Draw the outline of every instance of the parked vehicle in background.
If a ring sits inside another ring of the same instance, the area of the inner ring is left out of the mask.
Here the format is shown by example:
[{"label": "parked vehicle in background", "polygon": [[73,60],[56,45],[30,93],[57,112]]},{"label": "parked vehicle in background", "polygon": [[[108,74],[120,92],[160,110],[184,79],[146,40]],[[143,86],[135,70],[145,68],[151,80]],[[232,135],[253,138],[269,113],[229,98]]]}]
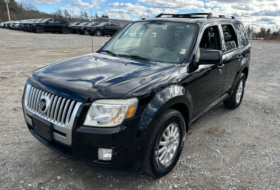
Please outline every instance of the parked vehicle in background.
[{"label": "parked vehicle in background", "polygon": [[22,21],[23,23],[23,20],[18,20],[20,21],[15,21],[12,25],[12,29],[17,30],[19,29],[19,25]]},{"label": "parked vehicle in background", "polygon": [[[185,143],[186,133],[190,125],[215,106],[222,102],[226,108],[235,109],[241,105],[246,81],[248,77],[251,52],[251,47],[243,24],[232,16],[216,15],[209,13],[192,13],[187,14],[160,14],[156,18],[131,22],[101,47],[98,51],[39,69],[29,76],[23,95],[22,102],[23,113],[28,129],[33,136],[46,146],[66,157],[84,162],[88,165],[106,170],[129,171],[140,169],[152,177],[159,177],[165,175],[173,169],[180,158],[184,146],[190,146]],[[104,28],[110,23],[104,23],[96,29]],[[143,33],[138,39],[133,35]],[[217,114],[213,117],[219,118]]]},{"label": "parked vehicle in background", "polygon": [[27,20],[27,21],[23,23],[23,31],[29,31],[29,24],[38,19],[31,19]]},{"label": "parked vehicle in background", "polygon": [[5,24],[5,23],[9,22],[7,21],[5,22],[0,23],[0,28],[4,28]]},{"label": "parked vehicle in background", "polygon": [[77,22],[76,23],[72,23],[70,26],[70,29],[71,33],[77,33],[77,27],[81,24],[83,23]]},{"label": "parked vehicle in background", "polygon": [[26,23],[30,20],[28,19],[29,20],[24,20],[20,23],[19,24],[19,30],[21,30],[22,31],[25,23]]},{"label": "parked vehicle in background", "polygon": [[36,22],[31,23],[30,22],[29,27],[32,32],[40,33],[49,32],[57,32],[65,34],[68,34],[70,30],[70,22],[65,19],[53,19],[47,18],[49,19],[43,19]]},{"label": "parked vehicle in background", "polygon": [[11,21],[7,23],[6,27],[7,29],[11,29],[12,28],[12,24],[16,21]]},{"label": "parked vehicle in background", "polygon": [[102,22],[104,23],[100,23],[100,24],[95,26],[88,30],[90,35],[103,36],[107,35],[112,36],[120,29],[123,28],[117,24],[112,24],[108,22]]},{"label": "parked vehicle in background", "polygon": [[89,33],[88,31],[93,27],[99,24],[100,23],[94,22],[90,23],[88,23],[82,24],[82,23],[78,25],[77,26],[77,33],[81,34],[84,35],[82,34],[88,35]]}]

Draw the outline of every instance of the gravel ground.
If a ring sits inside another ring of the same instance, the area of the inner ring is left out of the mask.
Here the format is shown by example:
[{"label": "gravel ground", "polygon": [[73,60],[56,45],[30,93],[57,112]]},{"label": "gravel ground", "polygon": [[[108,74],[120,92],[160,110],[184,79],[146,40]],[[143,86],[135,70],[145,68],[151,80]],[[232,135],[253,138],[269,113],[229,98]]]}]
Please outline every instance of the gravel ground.
[{"label": "gravel ground", "polygon": [[[78,162],[71,161],[48,149],[34,138],[28,131],[23,118],[21,103],[21,97],[26,79],[36,69],[47,65],[91,52],[91,40],[90,36],[50,34],[37,34],[0,29],[0,168],[0,189],[6,190],[25,189],[145,189],[153,190],[158,189],[274,189],[280,189],[280,103],[279,95],[280,91],[280,43],[251,42],[252,48],[251,65],[243,102],[239,108],[232,111],[225,108],[221,104],[206,114],[191,126],[186,138],[185,146],[180,160],[170,174],[159,179],[154,179],[140,172],[133,173],[129,175],[118,175],[96,171]],[[106,37],[94,37],[94,50],[101,46]]]}]

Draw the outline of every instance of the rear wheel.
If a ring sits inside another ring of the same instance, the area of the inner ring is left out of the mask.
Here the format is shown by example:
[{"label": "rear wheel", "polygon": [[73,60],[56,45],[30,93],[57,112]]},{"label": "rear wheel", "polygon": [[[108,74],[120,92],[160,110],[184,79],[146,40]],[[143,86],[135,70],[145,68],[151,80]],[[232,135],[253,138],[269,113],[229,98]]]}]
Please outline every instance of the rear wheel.
[{"label": "rear wheel", "polygon": [[89,35],[89,33],[87,29],[85,29],[84,32],[85,35]]},{"label": "rear wheel", "polygon": [[96,36],[102,36],[102,32],[99,30],[96,31]]},{"label": "rear wheel", "polygon": [[40,26],[35,28],[37,29],[35,30],[37,34],[38,33],[44,33],[44,29]]},{"label": "rear wheel", "polygon": [[69,29],[65,28],[63,28],[62,31],[63,34],[68,34],[69,33]]},{"label": "rear wheel", "polygon": [[150,138],[147,147],[146,152],[143,159],[141,169],[142,170],[149,175],[155,177],[160,177],[165,175],[173,169],[177,162],[179,158],[182,151],[185,137],[186,129],[184,118],[181,113],[176,110],[170,109],[164,113],[158,117],[157,117],[156,121],[152,127],[150,133]]},{"label": "rear wheel", "polygon": [[246,77],[244,73],[242,73],[239,80],[236,85],[232,94],[228,99],[223,102],[224,106],[227,108],[232,109],[236,109],[241,104],[243,97],[244,93],[244,89],[246,80]]}]

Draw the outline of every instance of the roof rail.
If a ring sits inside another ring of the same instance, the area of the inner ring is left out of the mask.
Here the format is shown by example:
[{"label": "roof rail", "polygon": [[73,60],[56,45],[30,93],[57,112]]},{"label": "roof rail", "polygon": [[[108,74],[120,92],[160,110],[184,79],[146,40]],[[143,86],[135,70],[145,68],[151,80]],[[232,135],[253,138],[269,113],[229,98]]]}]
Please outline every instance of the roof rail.
[{"label": "roof rail", "polygon": [[[168,16],[176,18],[205,18],[209,19],[214,18],[226,18],[226,15],[221,15],[215,16],[214,17],[212,13],[196,13],[180,14],[166,14],[162,13],[158,15],[154,18],[159,18],[164,16]],[[235,17],[231,15],[229,16],[233,19],[235,19]],[[204,17],[205,16],[207,17]]]}]

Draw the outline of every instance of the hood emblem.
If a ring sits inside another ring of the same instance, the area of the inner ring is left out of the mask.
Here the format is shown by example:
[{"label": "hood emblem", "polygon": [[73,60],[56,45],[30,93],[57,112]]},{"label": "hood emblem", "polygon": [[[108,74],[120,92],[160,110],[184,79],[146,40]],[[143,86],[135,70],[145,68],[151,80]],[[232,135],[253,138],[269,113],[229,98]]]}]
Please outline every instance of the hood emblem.
[{"label": "hood emblem", "polygon": [[49,107],[50,100],[47,96],[43,96],[40,98],[39,105],[39,111],[42,113],[40,114],[44,114],[48,111]]}]

